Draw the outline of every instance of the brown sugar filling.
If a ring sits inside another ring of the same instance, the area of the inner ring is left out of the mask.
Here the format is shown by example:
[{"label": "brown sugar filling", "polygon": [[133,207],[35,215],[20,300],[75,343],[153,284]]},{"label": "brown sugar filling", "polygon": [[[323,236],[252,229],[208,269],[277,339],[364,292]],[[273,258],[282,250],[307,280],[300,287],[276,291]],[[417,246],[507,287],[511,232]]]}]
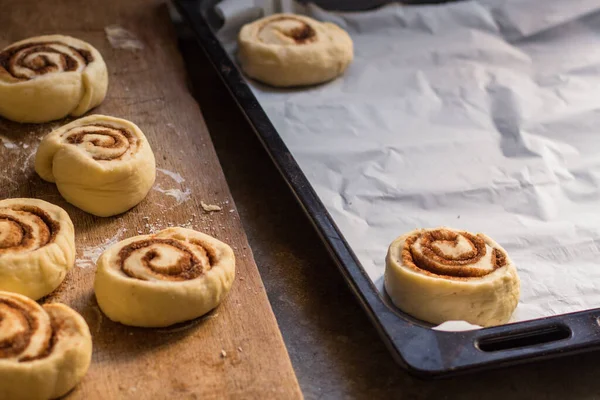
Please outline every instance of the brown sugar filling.
[{"label": "brown sugar filling", "polygon": [[38,360],[48,357],[52,352],[58,341],[59,333],[63,328],[64,321],[59,320],[54,317],[50,313],[51,334],[46,347],[38,355],[34,356],[27,357],[23,357],[18,361],[23,362]]},{"label": "brown sugar filling", "polygon": [[[67,143],[75,145],[83,143],[85,139],[86,135],[96,135],[105,136],[111,139],[108,144],[104,143],[98,139],[95,139],[90,141],[94,146],[109,149],[120,149],[117,153],[102,155],[95,154],[91,157],[95,160],[101,160],[105,161],[122,159],[129,149],[137,149],[137,142],[133,134],[128,129],[115,127],[98,123],[82,126],[74,127],[62,135]],[[84,129],[85,130],[72,133],[69,132],[78,129]]]},{"label": "brown sugar filling", "polygon": [[183,242],[173,239],[165,239],[151,238],[144,240],[134,242],[122,248],[119,252],[119,267],[128,276],[136,279],[147,280],[144,276],[140,276],[133,271],[126,267],[125,263],[128,257],[135,251],[157,244],[163,244],[174,248],[180,256],[175,264],[159,268],[153,265],[153,259],[160,257],[160,249],[151,249],[147,251],[141,259],[142,266],[153,276],[160,280],[181,281],[194,279],[200,276],[214,265],[215,259],[214,250],[197,241],[192,242],[202,254],[202,257],[197,257]]},{"label": "brown sugar filling", "polygon": [[[38,207],[22,205],[22,206],[15,205],[10,207],[13,211],[17,211],[34,214],[40,219],[33,219],[38,224],[39,238],[35,238],[33,228],[14,215],[5,214],[0,207],[0,221],[8,222],[8,232],[3,232],[4,239],[0,242],[0,255],[9,251],[31,251],[47,245],[54,241],[60,230],[60,224],[56,221],[47,213]],[[39,247],[31,248],[36,239],[39,240]]]},{"label": "brown sugar filling", "polygon": [[[21,323],[26,329],[13,335],[0,340],[0,359],[16,357],[25,351],[29,345],[33,336],[40,328],[37,320],[32,315],[32,309],[25,304],[9,299],[4,298],[0,300],[0,304],[13,309]],[[18,359],[19,362],[24,362],[31,361],[47,357],[51,352],[54,346],[56,340],[55,327],[53,325],[52,329],[48,331],[44,340],[45,347],[36,355],[32,356],[25,356]],[[7,317],[0,314],[0,321]]]},{"label": "brown sugar filling", "polygon": [[298,22],[300,26],[287,31],[281,30],[279,31],[284,35],[293,39],[296,44],[304,44],[312,42],[316,40],[316,31],[308,24],[300,19],[288,17],[282,17],[274,19],[267,22],[260,27],[259,33],[269,24],[275,22],[283,20],[292,20]]},{"label": "brown sugar filling", "polygon": [[[57,41],[47,41],[49,42],[27,43],[13,47],[9,47],[0,53],[0,66],[3,68],[13,77],[20,80],[32,79],[26,75],[20,74],[14,70],[16,66],[26,68],[35,72],[37,76],[61,70],[66,72],[71,71],[75,71],[80,63],[87,65],[93,62],[94,58],[90,51],[73,47]],[[60,55],[59,66],[43,54],[38,55],[26,63],[25,60],[29,55],[40,52],[47,53],[52,53]],[[75,54],[76,59],[70,54],[66,54],[50,46],[53,45],[61,45],[70,48]]]},{"label": "brown sugar filling", "polygon": [[[505,266],[507,261],[506,255],[502,250],[495,248],[492,251],[491,261],[493,269],[492,271],[471,267],[487,254],[485,239],[478,235],[473,235],[467,232],[457,232],[446,229],[435,230],[415,233],[405,240],[401,253],[402,264],[414,270],[428,275],[439,276],[459,280],[482,277],[501,267]],[[456,246],[461,236],[467,239],[470,249],[457,255],[446,255],[435,243]],[[421,253],[414,250],[414,245],[418,240],[421,247]]]}]

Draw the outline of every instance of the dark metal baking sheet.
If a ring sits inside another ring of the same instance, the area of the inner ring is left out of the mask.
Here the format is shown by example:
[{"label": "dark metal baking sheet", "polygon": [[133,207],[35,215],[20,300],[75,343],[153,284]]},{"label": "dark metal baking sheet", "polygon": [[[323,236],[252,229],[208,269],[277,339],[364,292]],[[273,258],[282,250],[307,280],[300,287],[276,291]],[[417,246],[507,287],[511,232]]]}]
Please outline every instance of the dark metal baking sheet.
[{"label": "dark metal baking sheet", "polygon": [[[600,313],[597,309],[472,331],[460,332],[450,332],[438,331],[390,306],[388,301],[381,297],[310,184],[251,91],[239,70],[215,36],[215,32],[223,23],[214,11],[214,6],[219,0],[175,0],[174,4],[192,29],[196,38],[217,70],[278,169],[299,201],[347,281],[378,330],[382,338],[400,365],[412,373],[422,377],[443,377],[469,372],[560,356],[600,348],[600,328],[598,320]],[[349,11],[358,11],[381,6],[386,1],[374,0],[362,2],[342,2],[335,0],[317,2],[322,8]]]}]

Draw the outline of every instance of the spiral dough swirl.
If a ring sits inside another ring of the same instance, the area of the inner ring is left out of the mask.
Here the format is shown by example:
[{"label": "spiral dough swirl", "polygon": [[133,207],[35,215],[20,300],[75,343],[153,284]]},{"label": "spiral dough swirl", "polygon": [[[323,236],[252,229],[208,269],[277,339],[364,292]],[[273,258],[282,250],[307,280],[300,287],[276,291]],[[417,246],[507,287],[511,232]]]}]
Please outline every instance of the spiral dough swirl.
[{"label": "spiral dough swirl", "polygon": [[297,18],[286,16],[281,17],[267,21],[262,25],[258,31],[258,39],[262,42],[268,44],[307,44],[317,40],[317,33],[313,27],[304,21]]},{"label": "spiral dough swirl", "polygon": [[119,160],[123,158],[127,155],[132,156],[137,150],[138,144],[137,138],[126,128],[113,126],[106,124],[97,123],[87,125],[79,126],[69,129],[61,135],[62,140],[66,143],[77,147],[90,155],[94,160],[101,161]]},{"label": "spiral dough swirl", "polygon": [[45,42],[30,42],[17,46],[8,48],[0,53],[0,65],[14,78],[20,80],[28,80],[44,74],[56,72],[62,72],[81,71],[94,60],[92,53],[87,50],[81,49],[56,41],[51,41]]},{"label": "spiral dough swirl", "polygon": [[56,340],[55,331],[60,327],[53,322],[40,306],[33,302],[21,301],[16,297],[0,296],[0,359],[12,359],[19,362],[26,362],[45,358],[51,353]]},{"label": "spiral dough swirl", "polygon": [[52,399],[61,397],[70,391],[83,378],[91,362],[92,342],[88,326],[83,318],[75,311],[62,303],[52,303],[41,306],[31,299],[22,295],[7,291],[0,291],[0,377],[0,396],[4,399]]},{"label": "spiral dough swirl", "polygon": [[404,265],[412,269],[422,272],[456,278],[472,278],[484,276],[507,264],[506,255],[501,249],[490,247],[482,236],[471,234],[467,232],[444,229],[438,229],[415,233],[406,239],[403,247],[401,256]]},{"label": "spiral dough swirl", "polygon": [[230,246],[206,234],[189,229],[177,227],[172,227],[154,234],[137,236],[126,239],[108,248],[98,259],[96,276],[94,282],[94,289],[98,305],[108,318],[126,325],[144,327],[163,327],[197,318],[218,306],[231,288],[235,275],[235,256]]},{"label": "spiral dough swirl", "polygon": [[26,252],[33,251],[45,246],[54,241],[60,230],[60,224],[56,221],[47,213],[39,207],[23,205],[14,205],[9,208],[0,207],[0,255],[11,252]]},{"label": "spiral dough swirl", "polygon": [[152,280],[183,281],[197,278],[210,269],[214,263],[215,257],[214,249],[198,240],[192,240],[185,242],[174,239],[149,238],[145,240],[136,241],[127,245],[120,250],[118,263],[122,271],[129,277],[142,280]]}]

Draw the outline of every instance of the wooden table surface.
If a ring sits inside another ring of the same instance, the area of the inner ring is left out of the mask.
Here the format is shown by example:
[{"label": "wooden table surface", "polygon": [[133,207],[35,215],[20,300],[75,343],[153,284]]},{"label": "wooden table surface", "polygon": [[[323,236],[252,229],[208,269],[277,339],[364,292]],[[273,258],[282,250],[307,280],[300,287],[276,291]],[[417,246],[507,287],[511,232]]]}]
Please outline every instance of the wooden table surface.
[{"label": "wooden table surface", "polygon": [[[85,213],[64,201],[53,184],[42,181],[33,170],[35,151],[42,137],[67,120],[38,125],[14,123],[0,118],[0,198],[31,197],[43,199],[63,207],[70,215],[76,227],[77,264],[69,273],[64,283],[44,301],[62,301],[80,312],[89,324],[94,344],[92,364],[82,383],[66,397],[79,399],[270,398],[293,399],[302,396],[255,263],[200,110],[187,89],[185,71],[165,4],[159,0],[108,0],[44,2],[24,0],[0,0],[0,48],[30,36],[57,33],[74,36],[89,42],[101,52],[109,69],[109,92],[103,104],[91,112],[126,118],[136,123],[144,131],[154,151],[159,169],[155,186],[141,204],[123,215],[110,218],[98,218]],[[204,231],[230,244],[236,253],[236,280],[232,290],[222,305],[205,317],[170,328],[160,329],[131,328],[111,322],[98,308],[93,293],[94,261],[105,247],[123,238],[156,231],[169,226],[182,226]],[[105,26],[118,25],[132,32],[145,46],[140,51],[112,47],[106,37]],[[220,205],[223,211],[208,213],[202,211],[201,202]]]}]

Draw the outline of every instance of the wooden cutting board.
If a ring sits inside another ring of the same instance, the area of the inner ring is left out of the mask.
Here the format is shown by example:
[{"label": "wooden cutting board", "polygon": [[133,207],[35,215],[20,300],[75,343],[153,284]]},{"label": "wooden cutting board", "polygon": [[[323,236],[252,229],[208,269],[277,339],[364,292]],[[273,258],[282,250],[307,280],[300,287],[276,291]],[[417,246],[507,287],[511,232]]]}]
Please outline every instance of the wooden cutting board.
[{"label": "wooden cutting board", "polygon": [[[0,7],[0,48],[27,37],[57,33],[74,36],[89,42],[101,52],[109,69],[109,91],[104,103],[91,112],[126,118],[136,123],[147,136],[156,156],[158,170],[156,185],[142,203],[125,214],[110,218],[98,218],[85,213],[64,201],[53,184],[42,181],[33,169],[36,148],[44,135],[69,120],[40,124],[18,124],[0,118],[0,198],[21,197],[40,198],[63,207],[70,215],[76,227],[77,263],[61,286],[43,301],[61,301],[71,306],[82,314],[90,326],[94,347],[92,364],[83,382],[66,397],[76,399],[213,399],[229,398],[262,399],[270,398],[294,399],[302,396],[280,333],[201,113],[186,86],[186,75],[166,6],[159,0],[121,0],[58,1],[2,0]],[[99,309],[93,295],[94,261],[106,246],[126,237],[157,231],[168,226],[183,226],[206,232],[230,244],[237,255],[237,276],[232,290],[222,305],[203,318],[171,328],[159,329],[130,328],[110,321]],[[136,37],[128,44],[143,45],[143,49],[120,48],[108,41],[105,28],[112,25],[126,29]],[[203,210],[201,203],[221,205],[223,211],[207,213]]]}]

